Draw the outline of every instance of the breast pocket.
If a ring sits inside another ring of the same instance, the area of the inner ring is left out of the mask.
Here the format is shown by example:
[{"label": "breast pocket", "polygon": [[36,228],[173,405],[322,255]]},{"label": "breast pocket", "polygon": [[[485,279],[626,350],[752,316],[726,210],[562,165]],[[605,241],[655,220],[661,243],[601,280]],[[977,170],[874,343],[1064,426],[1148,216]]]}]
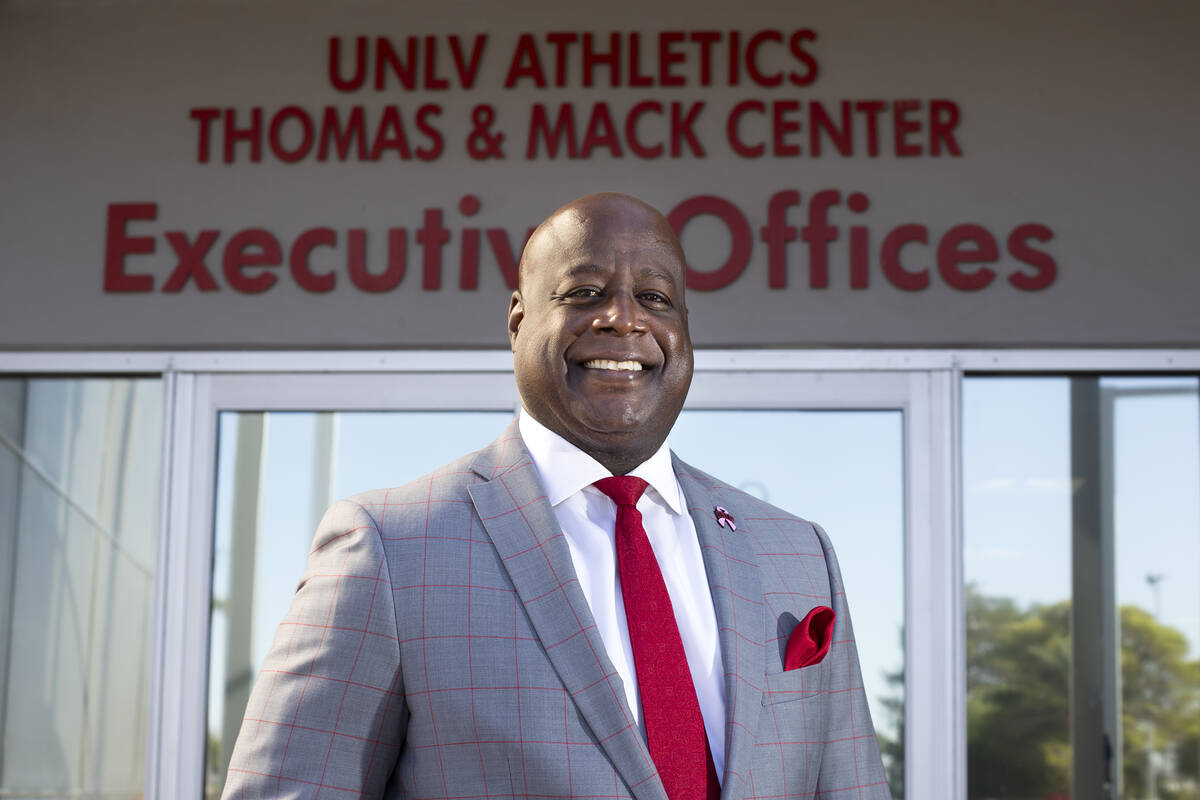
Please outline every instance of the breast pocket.
[{"label": "breast pocket", "polygon": [[823,696],[822,688],[828,684],[823,673],[824,663],[818,663],[810,666],[778,673],[768,673],[766,676],[762,702],[765,706],[804,700],[809,700]]}]

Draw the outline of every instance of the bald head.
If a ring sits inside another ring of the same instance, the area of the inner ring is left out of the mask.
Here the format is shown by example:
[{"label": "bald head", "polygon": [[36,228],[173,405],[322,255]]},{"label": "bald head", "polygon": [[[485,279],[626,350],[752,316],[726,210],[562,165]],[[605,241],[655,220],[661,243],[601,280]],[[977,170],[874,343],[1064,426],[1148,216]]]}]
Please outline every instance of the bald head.
[{"label": "bald head", "polygon": [[524,287],[529,271],[550,258],[561,255],[564,243],[578,237],[582,230],[589,236],[610,237],[620,231],[638,231],[640,235],[674,251],[680,264],[686,263],[681,246],[669,222],[657,209],[634,196],[612,192],[599,192],[581,197],[558,208],[533,231],[523,250],[519,266],[519,287]]},{"label": "bald head", "polygon": [[533,232],[521,256],[519,289],[511,295],[508,324],[516,380],[525,410],[549,429],[587,453],[616,475],[626,474],[659,450],[682,407],[692,377],[693,359],[684,298],[685,266],[682,250],[667,220],[656,209],[629,195],[604,193],[585,196],[558,209]]}]

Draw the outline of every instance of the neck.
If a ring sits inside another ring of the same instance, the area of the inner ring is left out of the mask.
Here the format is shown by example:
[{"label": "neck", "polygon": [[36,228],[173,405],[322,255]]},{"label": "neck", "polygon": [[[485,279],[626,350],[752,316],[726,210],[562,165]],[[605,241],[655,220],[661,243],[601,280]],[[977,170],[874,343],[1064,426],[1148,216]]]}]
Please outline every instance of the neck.
[{"label": "neck", "polygon": [[592,452],[587,453],[617,477],[626,475],[650,457],[636,457],[625,454],[611,454]]},{"label": "neck", "polygon": [[651,458],[663,444],[662,440],[649,441],[645,433],[606,436],[599,441],[581,441],[565,437],[571,443],[594,459],[616,476],[626,475]]},{"label": "neck", "polygon": [[653,456],[661,447],[665,440],[665,434],[645,431],[604,432],[572,429],[562,424],[554,417],[548,415],[548,423],[540,419],[526,408],[523,412],[544,427],[595,460],[615,476],[626,475]]}]

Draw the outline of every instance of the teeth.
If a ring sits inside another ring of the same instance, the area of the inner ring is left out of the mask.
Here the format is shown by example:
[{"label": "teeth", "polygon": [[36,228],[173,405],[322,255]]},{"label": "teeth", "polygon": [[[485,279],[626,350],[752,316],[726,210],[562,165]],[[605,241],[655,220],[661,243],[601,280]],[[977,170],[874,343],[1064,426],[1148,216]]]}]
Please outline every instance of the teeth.
[{"label": "teeth", "polygon": [[583,363],[584,368],[617,371],[640,371],[644,368],[638,361],[616,361],[604,359],[593,359]]}]

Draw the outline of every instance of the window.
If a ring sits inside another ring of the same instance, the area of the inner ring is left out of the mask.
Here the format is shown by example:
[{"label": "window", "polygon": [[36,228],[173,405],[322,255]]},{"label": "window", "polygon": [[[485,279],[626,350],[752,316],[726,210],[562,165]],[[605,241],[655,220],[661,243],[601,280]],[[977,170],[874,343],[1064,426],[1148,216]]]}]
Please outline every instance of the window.
[{"label": "window", "polygon": [[969,797],[987,798],[1098,796],[1170,798],[1196,795],[1200,696],[1200,586],[1195,577],[1200,566],[1200,409],[1194,377],[1087,377],[967,378],[964,388],[964,511],[967,594],[968,744]]},{"label": "window", "polygon": [[116,379],[0,378],[0,710],[2,750],[0,795],[140,797],[144,787],[151,617],[156,549],[162,408],[161,381],[149,378]]},{"label": "window", "polygon": [[325,509],[334,500],[367,490],[405,483],[496,438],[512,418],[510,411],[398,411],[390,412],[226,412],[221,415],[217,475],[217,497],[209,674],[206,796],[219,797],[250,692],[277,627],[287,609],[305,565],[314,531]]}]

